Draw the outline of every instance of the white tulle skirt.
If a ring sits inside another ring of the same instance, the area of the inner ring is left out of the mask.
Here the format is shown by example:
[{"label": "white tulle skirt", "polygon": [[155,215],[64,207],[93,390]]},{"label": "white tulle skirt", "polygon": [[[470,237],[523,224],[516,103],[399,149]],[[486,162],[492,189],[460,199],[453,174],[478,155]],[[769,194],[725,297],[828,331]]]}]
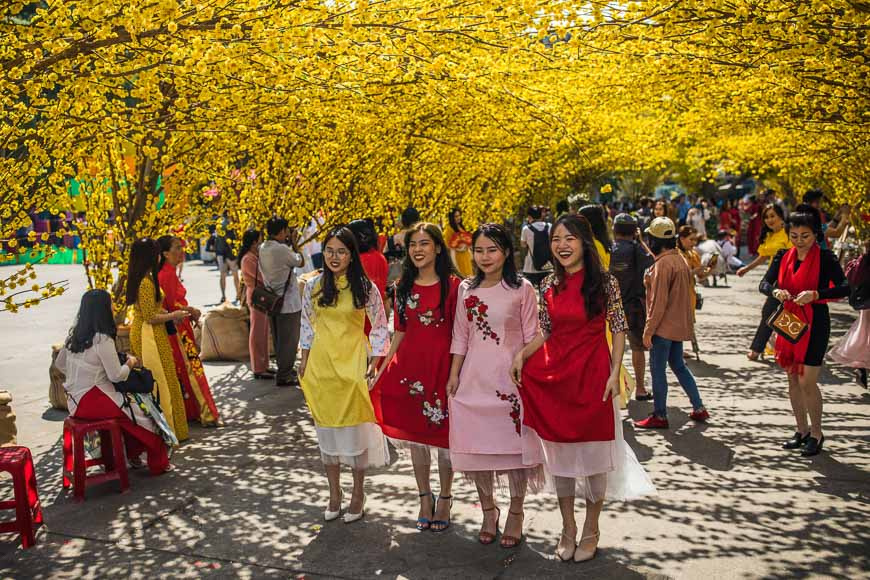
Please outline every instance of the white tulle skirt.
[{"label": "white tulle skirt", "polygon": [[523,444],[523,462],[527,465],[543,464],[546,477],[546,488],[561,497],[574,495],[597,501],[603,499],[623,501],[657,493],[648,475],[637,459],[632,449],[625,443],[618,401],[615,397],[613,403],[615,426],[615,439],[610,441],[568,443],[543,440],[531,427],[523,426],[522,440]]},{"label": "white tulle skirt", "polygon": [[325,465],[345,464],[354,469],[362,469],[387,465],[389,461],[386,439],[380,427],[374,423],[364,423],[359,425],[344,427],[315,427],[322,460]]}]

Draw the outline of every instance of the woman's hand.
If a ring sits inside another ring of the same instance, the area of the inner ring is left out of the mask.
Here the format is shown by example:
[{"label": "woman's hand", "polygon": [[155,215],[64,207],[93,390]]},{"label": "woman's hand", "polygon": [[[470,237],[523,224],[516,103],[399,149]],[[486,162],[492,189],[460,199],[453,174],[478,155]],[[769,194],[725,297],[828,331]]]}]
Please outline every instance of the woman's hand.
[{"label": "woman's hand", "polygon": [[300,364],[297,371],[297,374],[300,379],[304,377],[306,371],[307,363],[307,356],[303,356],[301,359]]},{"label": "woman's hand", "polygon": [[448,379],[446,386],[446,390],[449,397],[453,397],[458,390],[459,384],[459,377],[451,374]]},{"label": "woman's hand", "polygon": [[749,270],[746,266],[739,268],[736,273],[738,277],[743,277]]},{"label": "woman's hand", "polygon": [[185,310],[189,313],[191,318],[195,321],[199,320],[201,316],[201,311],[194,307],[187,307]]},{"label": "woman's hand", "polygon": [[517,387],[521,387],[522,374],[522,370],[524,365],[524,361],[522,351],[520,351],[514,358],[510,371],[510,375],[513,382]]},{"label": "woman's hand", "polygon": [[792,295],[786,290],[780,289],[774,289],[772,293],[772,297],[781,302],[789,301],[793,299]]},{"label": "woman's hand", "polygon": [[180,321],[190,316],[190,313],[184,310],[178,310],[170,313],[171,320],[176,321]]},{"label": "woman's hand", "polygon": [[812,302],[818,299],[818,292],[811,290],[803,291],[794,298],[794,302],[799,305],[803,306]]},{"label": "woman's hand", "polygon": [[606,401],[610,399],[619,394],[620,390],[619,385],[619,373],[618,370],[616,374],[611,374],[608,379],[605,388],[604,395],[602,401]]},{"label": "woman's hand", "polygon": [[376,358],[372,359],[367,368],[366,375],[367,385],[369,390],[372,390],[376,381],[376,377],[379,376],[378,369],[378,364],[380,359]]},{"label": "woman's hand", "polygon": [[127,356],[127,360],[125,364],[131,369],[136,367],[139,366],[139,360],[134,356],[128,354]]}]

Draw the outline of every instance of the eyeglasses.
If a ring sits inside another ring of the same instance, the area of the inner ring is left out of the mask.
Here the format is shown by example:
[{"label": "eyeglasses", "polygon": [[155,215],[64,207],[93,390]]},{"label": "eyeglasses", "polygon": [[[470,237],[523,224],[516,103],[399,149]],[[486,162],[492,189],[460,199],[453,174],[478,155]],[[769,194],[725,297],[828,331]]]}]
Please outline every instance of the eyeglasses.
[{"label": "eyeglasses", "polygon": [[348,250],[342,248],[335,250],[327,248],[323,252],[325,256],[330,257],[334,257],[343,258],[348,256],[349,254]]}]

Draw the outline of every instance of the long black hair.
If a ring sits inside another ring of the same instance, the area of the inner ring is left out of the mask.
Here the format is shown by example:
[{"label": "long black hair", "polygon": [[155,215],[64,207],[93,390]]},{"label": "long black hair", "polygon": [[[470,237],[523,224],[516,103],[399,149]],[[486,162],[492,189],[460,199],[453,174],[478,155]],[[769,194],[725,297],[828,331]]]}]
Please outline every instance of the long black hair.
[{"label": "long black hair", "polygon": [[242,258],[250,251],[260,238],[260,231],[252,228],[244,232],[239,253],[238,260],[240,266]]},{"label": "long black hair", "polygon": [[769,210],[773,210],[785,224],[785,215],[782,207],[772,202],[764,207],[761,214],[762,220],[762,227],[759,238],[759,244],[763,243],[769,234],[774,232],[767,226],[765,216]]},{"label": "long black hair", "polygon": [[80,353],[92,347],[95,334],[100,333],[115,338],[117,331],[112,310],[111,297],[107,291],[99,289],[86,291],[82,297],[79,310],[74,324],[70,331],[64,346],[69,352]]},{"label": "long black hair", "polygon": [[[323,242],[324,251],[330,239],[336,238],[350,251],[350,262],[346,274],[347,279],[349,283],[353,298],[354,307],[358,309],[364,308],[368,300],[368,294],[373,284],[366,275],[361,262],[356,238],[351,230],[344,225],[329,231]],[[318,303],[321,307],[335,306],[338,300],[339,290],[336,285],[335,274],[324,264],[319,294]]]},{"label": "long black hair", "polygon": [[159,269],[158,265],[160,253],[158,243],[150,238],[142,238],[137,240],[132,244],[127,272],[126,303],[130,307],[138,301],[139,287],[144,278],[150,274],[155,288],[155,302],[160,304],[161,298],[158,276]]},{"label": "long black hair", "polygon": [[356,237],[359,251],[362,255],[377,247],[377,233],[374,225],[374,221],[370,218],[353,220],[346,227],[351,230]]},{"label": "long black hair", "polygon": [[[419,222],[405,233],[404,240],[405,248],[409,247],[412,236],[417,233],[423,233],[429,236],[440,251],[436,254],[435,263],[435,270],[439,278],[440,287],[439,315],[441,320],[445,319],[445,304],[450,288],[450,277],[458,275],[444,240],[442,231],[437,225],[426,222]],[[415,282],[419,272],[410,255],[406,255],[403,260],[401,275],[397,283],[396,296],[396,304],[399,318],[402,323],[406,323],[406,303],[411,294]]]},{"label": "long black hair", "polygon": [[460,214],[460,219],[458,220],[455,219],[455,212],[461,212],[461,210],[458,206],[454,206],[450,211],[448,215],[448,222],[452,230],[456,232],[466,231],[463,222],[461,215]]},{"label": "long black hair", "polygon": [[[502,282],[511,288],[516,289],[520,287],[522,282],[515,265],[514,258],[514,246],[510,234],[504,226],[494,223],[484,223],[479,226],[472,235],[472,251],[478,239],[483,235],[494,242],[498,248],[506,254],[506,258],[502,270]],[[480,268],[476,268],[476,273],[470,284],[470,289],[477,289],[486,276]]]},{"label": "long black hair", "polygon": [[170,251],[173,243],[177,238],[171,235],[166,235],[159,237],[156,241],[159,249],[158,272],[162,269],[166,262],[166,258],[164,253]]},{"label": "long black hair", "polygon": [[[568,215],[559,217],[550,229],[550,240],[551,246],[555,230],[561,225],[581,241],[584,276],[581,292],[587,317],[590,320],[603,312],[605,308],[605,274],[594,242],[593,231],[589,222],[583,215]],[[553,259],[555,283],[553,292],[558,293],[564,286],[567,276],[567,272],[558,259]]]},{"label": "long black hair", "polygon": [[789,215],[786,224],[787,234],[792,227],[808,227],[814,232],[818,242],[822,239],[823,235],[821,217],[819,210],[808,204],[799,204]]},{"label": "long black hair", "polygon": [[607,253],[611,253],[612,249],[612,242],[610,238],[603,208],[599,205],[591,204],[580,208],[579,213],[587,220],[594,238],[598,240],[603,246]]}]

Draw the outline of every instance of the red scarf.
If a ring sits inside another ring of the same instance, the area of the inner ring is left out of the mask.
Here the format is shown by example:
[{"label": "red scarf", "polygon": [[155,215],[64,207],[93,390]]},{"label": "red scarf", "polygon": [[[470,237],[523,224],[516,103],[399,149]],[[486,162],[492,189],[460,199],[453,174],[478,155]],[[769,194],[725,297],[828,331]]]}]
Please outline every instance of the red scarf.
[{"label": "red scarf", "polygon": [[[795,273],[794,267],[797,256],[797,248],[788,249],[781,260],[778,276],[778,288],[787,291],[794,297],[804,291],[817,291],[819,286],[820,266],[820,247],[815,243]],[[790,300],[783,303],[783,308],[807,323],[808,329],[797,343],[793,344],[781,336],[777,335],[775,347],[777,363],[791,374],[803,375],[803,367],[809,343],[813,319],[813,309],[811,304],[801,306]]]}]

